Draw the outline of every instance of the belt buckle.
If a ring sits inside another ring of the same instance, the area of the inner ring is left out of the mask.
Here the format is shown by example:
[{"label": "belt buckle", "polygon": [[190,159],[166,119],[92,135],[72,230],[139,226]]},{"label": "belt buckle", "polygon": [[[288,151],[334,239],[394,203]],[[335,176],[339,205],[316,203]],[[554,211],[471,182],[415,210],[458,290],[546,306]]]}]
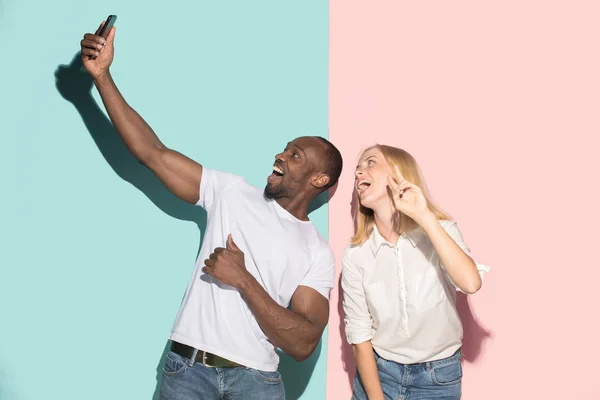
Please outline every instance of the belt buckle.
[{"label": "belt buckle", "polygon": [[209,354],[205,351],[202,351],[202,363],[205,367],[212,368],[216,368],[216,366],[211,365],[207,363],[207,354]]}]

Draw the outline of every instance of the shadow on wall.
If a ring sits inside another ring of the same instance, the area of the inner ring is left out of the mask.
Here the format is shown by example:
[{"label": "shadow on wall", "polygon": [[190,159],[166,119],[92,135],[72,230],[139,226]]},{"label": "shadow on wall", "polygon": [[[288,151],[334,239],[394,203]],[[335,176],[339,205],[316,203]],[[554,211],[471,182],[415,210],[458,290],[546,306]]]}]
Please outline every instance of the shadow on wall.
[{"label": "shadow on wall", "polygon": [[459,292],[457,295],[456,304],[458,312],[460,316],[463,327],[463,345],[462,350],[463,356],[463,360],[474,364],[479,358],[484,342],[492,338],[492,333],[480,324],[474,316],[470,307],[468,296]]},{"label": "shadow on wall", "polygon": [[0,400],[3,400],[16,399],[17,397],[16,393],[12,392],[9,387],[8,385],[9,381],[9,379],[6,373],[1,369],[0,370]]},{"label": "shadow on wall", "polygon": [[81,72],[82,62],[78,52],[69,65],[60,65],[55,73],[57,90],[65,100],[71,102],[79,113],[86,127],[99,150],[115,173],[124,180],[130,183],[145,194],[156,206],[169,215],[177,219],[195,222],[202,231],[206,224],[206,214],[202,208],[189,204],[178,198],[169,191],[151,171],[134,158],[125,145],[110,121],[93,98],[91,92],[94,83],[86,72]]},{"label": "shadow on wall", "polygon": [[[481,325],[474,316],[470,307],[468,296],[458,291],[456,302],[457,310],[460,316],[464,331],[462,351],[463,355],[463,362],[475,363],[480,356],[484,341],[490,339],[492,336],[491,332]],[[338,312],[340,316],[339,331],[342,341],[342,365],[348,376],[350,386],[352,386],[353,381],[356,371],[356,365],[352,349],[346,340],[344,322],[343,299],[343,295],[340,276],[338,283],[339,294],[338,305]],[[352,196],[351,207],[351,216],[354,222],[354,228],[356,231],[356,220],[354,217],[358,204],[355,196]]]},{"label": "shadow on wall", "polygon": [[299,363],[290,356],[280,351],[280,359],[279,370],[282,376],[287,400],[296,400],[300,398],[306,389],[320,355],[323,339],[321,339],[312,355],[306,360],[300,363]]},{"label": "shadow on wall", "polygon": [[[133,157],[116,131],[112,123],[100,108],[92,96],[93,83],[89,75],[82,71],[81,53],[77,53],[68,65],[60,65],[55,72],[55,82],[57,90],[63,98],[73,104],[82,119],[87,130],[109,165],[118,176],[131,184],[141,191],[162,211],[175,218],[196,223],[201,233],[205,231],[207,214],[202,208],[184,202],[171,193],[150,170]],[[286,389],[287,399],[298,399],[306,388],[318,359],[321,347],[321,341],[310,359],[299,364],[286,354],[281,354],[280,368]],[[158,399],[163,367],[170,344],[167,340],[156,369],[156,386],[153,399]],[[328,193],[324,192],[310,204],[309,213],[315,211],[328,202]],[[201,251],[199,245],[196,255]]]},{"label": "shadow on wall", "polygon": [[[98,105],[92,95],[93,82],[87,72],[82,72],[81,53],[77,53],[68,65],[61,65],[55,72],[55,79],[56,87],[61,96],[75,107],[91,137],[108,164],[119,177],[128,182],[145,194],[157,207],[167,214],[175,218],[196,223],[201,233],[206,229],[206,212],[202,208],[189,204],[178,198],[168,190],[152,172],[138,161],[129,151],[115,129],[112,123]],[[170,343],[166,343],[157,367],[157,383],[154,398],[158,398],[158,389],[160,385],[164,363]],[[199,246],[196,255],[200,252]]]}]

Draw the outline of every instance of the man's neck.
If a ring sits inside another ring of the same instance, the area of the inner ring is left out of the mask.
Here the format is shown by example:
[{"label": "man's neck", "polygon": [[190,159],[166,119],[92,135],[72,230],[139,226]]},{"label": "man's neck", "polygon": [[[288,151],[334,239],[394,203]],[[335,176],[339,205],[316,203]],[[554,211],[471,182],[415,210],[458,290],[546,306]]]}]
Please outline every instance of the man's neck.
[{"label": "man's neck", "polygon": [[309,221],[308,214],[308,207],[311,200],[307,201],[298,197],[293,199],[291,198],[279,198],[275,200],[279,205],[291,214],[296,218],[302,221]]}]

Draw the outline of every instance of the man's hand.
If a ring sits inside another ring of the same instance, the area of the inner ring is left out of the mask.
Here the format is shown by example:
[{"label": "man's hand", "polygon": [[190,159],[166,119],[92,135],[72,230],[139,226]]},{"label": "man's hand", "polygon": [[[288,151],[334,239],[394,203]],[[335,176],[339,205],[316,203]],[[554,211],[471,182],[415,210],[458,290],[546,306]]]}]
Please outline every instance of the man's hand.
[{"label": "man's hand", "polygon": [[312,354],[317,345],[327,323],[329,315],[328,299],[312,288],[300,285],[291,297],[291,310],[278,304],[252,275],[247,270],[245,265],[244,254],[234,242],[230,233],[227,240],[227,248],[216,248],[209,258],[205,260],[204,272],[223,283],[237,288],[251,310],[260,326],[272,343],[286,352],[299,362],[304,360]]},{"label": "man's hand", "polygon": [[245,266],[244,258],[244,254],[237,246],[234,242],[230,233],[227,240],[227,248],[216,248],[212,254],[205,261],[205,266],[202,271],[217,279],[223,283],[237,288],[241,288],[247,282],[250,275]]},{"label": "man's hand", "polygon": [[102,38],[104,37],[98,35],[105,23],[104,21],[97,30],[95,34],[86,33],[81,41],[81,52],[82,62],[88,73],[93,79],[97,79],[108,70],[113,60],[114,52],[114,44],[115,28],[114,26],[110,28],[107,39]]}]

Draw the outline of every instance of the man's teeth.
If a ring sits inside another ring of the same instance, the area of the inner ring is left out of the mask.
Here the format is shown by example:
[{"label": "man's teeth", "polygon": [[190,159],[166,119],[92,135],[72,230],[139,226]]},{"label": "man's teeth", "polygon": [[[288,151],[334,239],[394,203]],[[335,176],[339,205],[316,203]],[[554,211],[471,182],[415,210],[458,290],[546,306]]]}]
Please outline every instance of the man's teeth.
[{"label": "man's teeth", "polygon": [[283,170],[277,166],[274,166],[273,168],[273,172],[279,175],[283,175]]}]

